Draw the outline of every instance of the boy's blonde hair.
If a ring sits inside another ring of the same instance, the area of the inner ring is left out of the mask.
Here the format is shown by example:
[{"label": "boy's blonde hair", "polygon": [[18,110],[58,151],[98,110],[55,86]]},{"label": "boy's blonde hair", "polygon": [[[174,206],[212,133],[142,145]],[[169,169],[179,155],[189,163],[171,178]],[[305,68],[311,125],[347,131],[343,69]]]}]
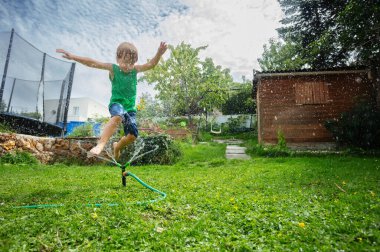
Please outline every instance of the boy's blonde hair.
[{"label": "boy's blonde hair", "polygon": [[136,63],[138,59],[138,55],[137,48],[132,44],[128,42],[123,42],[118,46],[116,54],[116,58],[117,60],[121,60],[123,63],[132,64]]}]

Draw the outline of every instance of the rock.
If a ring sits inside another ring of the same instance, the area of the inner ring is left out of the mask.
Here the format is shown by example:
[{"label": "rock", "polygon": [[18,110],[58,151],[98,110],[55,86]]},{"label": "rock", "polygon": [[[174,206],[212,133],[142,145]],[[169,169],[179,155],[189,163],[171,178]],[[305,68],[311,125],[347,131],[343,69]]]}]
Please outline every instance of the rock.
[{"label": "rock", "polygon": [[13,150],[16,146],[16,142],[14,140],[10,140],[2,144],[0,144],[3,149],[7,151]]},{"label": "rock", "polygon": [[30,144],[31,148],[35,148],[36,146],[36,141],[33,139],[28,139],[28,140]]},{"label": "rock", "polygon": [[71,149],[70,148],[69,142],[66,142],[62,147],[63,149],[67,150]]},{"label": "rock", "polygon": [[24,139],[20,138],[19,140],[18,138],[16,144],[18,148],[19,148],[25,145],[25,143]]},{"label": "rock", "polygon": [[42,144],[38,142],[36,144],[36,149],[40,152],[42,152],[44,149],[43,144]]},{"label": "rock", "polygon": [[16,150],[29,152],[37,158],[41,163],[46,164],[53,163],[57,161],[60,162],[70,159],[77,159],[87,164],[101,163],[101,160],[94,158],[87,158],[87,152],[96,145],[97,139],[87,140],[83,141],[72,139],[55,138],[37,137],[27,135],[17,134],[0,133],[0,155]]},{"label": "rock", "polygon": [[14,138],[14,135],[12,134],[4,133],[0,135],[0,142],[2,142],[2,143]]},{"label": "rock", "polygon": [[50,141],[46,141],[44,145],[44,149],[47,150],[51,150],[53,145],[52,141],[48,140]]},{"label": "rock", "polygon": [[24,149],[28,150],[32,150],[33,148],[30,142],[26,142],[25,147],[24,145]]}]

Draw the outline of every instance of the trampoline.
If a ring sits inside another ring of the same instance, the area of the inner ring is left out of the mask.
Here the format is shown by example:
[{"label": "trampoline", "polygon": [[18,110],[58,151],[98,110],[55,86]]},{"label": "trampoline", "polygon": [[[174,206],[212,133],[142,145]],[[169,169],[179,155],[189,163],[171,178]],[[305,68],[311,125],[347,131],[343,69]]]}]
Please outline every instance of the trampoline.
[{"label": "trampoline", "polygon": [[50,56],[46,53],[41,51],[20,36],[13,29],[9,32],[0,32],[0,74],[2,74],[0,90],[0,123],[5,123],[13,130],[18,133],[42,136],[56,136],[63,135],[67,125],[67,117],[75,68],[75,63],[68,62]]},{"label": "trampoline", "polygon": [[32,118],[14,114],[4,113],[0,113],[0,122],[4,124],[10,125],[12,129],[16,131],[17,133],[22,134],[37,136],[61,136],[62,132],[63,132],[63,128],[57,125],[45,122]]}]

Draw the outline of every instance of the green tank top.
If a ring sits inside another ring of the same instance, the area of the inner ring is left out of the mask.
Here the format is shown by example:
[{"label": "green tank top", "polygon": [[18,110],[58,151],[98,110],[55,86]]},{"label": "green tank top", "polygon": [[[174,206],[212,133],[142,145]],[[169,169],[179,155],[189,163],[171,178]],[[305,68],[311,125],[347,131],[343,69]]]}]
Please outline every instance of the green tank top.
[{"label": "green tank top", "polygon": [[111,80],[112,84],[112,94],[109,106],[115,103],[118,103],[122,105],[124,109],[128,112],[136,112],[135,102],[136,100],[137,73],[138,72],[134,69],[126,73],[121,70],[118,65],[114,64],[113,65],[114,78]]}]

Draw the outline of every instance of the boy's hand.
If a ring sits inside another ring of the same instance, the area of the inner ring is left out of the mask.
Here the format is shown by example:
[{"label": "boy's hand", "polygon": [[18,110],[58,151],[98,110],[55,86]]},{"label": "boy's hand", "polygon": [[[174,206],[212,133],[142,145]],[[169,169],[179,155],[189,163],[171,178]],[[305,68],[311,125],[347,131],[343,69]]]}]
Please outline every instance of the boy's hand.
[{"label": "boy's hand", "polygon": [[155,55],[150,61],[145,64],[141,65],[136,65],[134,66],[138,73],[139,72],[143,72],[151,69],[155,67],[159,62],[161,57],[166,51],[168,47],[166,43],[165,42],[161,42],[156,54]]},{"label": "boy's hand", "polygon": [[158,54],[162,55],[166,52],[167,48],[167,44],[165,42],[161,42],[159,47],[158,50]]},{"label": "boy's hand", "polygon": [[57,54],[58,53],[62,53],[63,54],[62,57],[67,59],[71,60],[73,59],[73,55],[70,53],[62,49],[56,49]]}]

